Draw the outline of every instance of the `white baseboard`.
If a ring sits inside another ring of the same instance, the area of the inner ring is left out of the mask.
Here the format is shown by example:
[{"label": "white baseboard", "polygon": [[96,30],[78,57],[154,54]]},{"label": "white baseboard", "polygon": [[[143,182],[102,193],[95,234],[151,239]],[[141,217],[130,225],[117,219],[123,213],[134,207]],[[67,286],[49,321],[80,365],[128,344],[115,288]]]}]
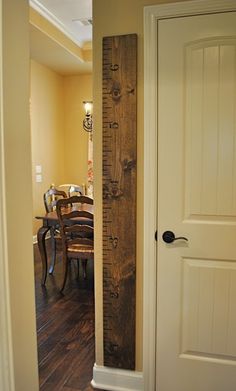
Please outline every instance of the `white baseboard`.
[{"label": "white baseboard", "polygon": [[143,391],[143,374],[142,372],[118,369],[101,366],[94,364],[93,371],[93,379],[91,383],[94,388],[105,390],[114,391]]}]

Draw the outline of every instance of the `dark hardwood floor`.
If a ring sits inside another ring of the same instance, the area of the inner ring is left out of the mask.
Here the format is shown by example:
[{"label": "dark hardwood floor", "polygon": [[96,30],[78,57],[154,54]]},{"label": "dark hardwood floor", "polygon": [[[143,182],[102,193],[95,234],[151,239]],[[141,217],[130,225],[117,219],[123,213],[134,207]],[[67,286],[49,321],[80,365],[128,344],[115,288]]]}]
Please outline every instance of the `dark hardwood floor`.
[{"label": "dark hardwood floor", "polygon": [[[46,287],[42,287],[40,282],[41,276],[41,262],[37,245],[34,245],[35,275],[36,309],[37,326],[39,371],[40,391],[70,391],[74,390],[87,391],[91,391],[95,389],[90,384],[92,377],[92,370],[95,359],[94,347],[95,343],[94,338],[94,286],[93,263],[88,260],[87,271],[87,280],[82,279],[82,267],[81,265],[79,279],[77,279],[77,262],[71,262],[67,284],[63,294],[59,293],[59,288],[61,280],[61,262],[59,256],[53,275],[47,277]],[[49,241],[47,241],[48,252],[50,250]]]}]

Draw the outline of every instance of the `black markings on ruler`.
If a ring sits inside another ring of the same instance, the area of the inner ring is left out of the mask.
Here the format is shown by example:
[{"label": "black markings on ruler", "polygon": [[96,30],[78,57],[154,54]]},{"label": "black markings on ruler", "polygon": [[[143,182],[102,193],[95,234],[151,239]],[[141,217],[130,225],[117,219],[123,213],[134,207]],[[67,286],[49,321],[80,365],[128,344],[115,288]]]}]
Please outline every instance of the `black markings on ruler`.
[{"label": "black markings on ruler", "polygon": [[113,122],[109,123],[109,128],[116,129],[120,128],[119,127],[119,124],[116,122]]},{"label": "black markings on ruler", "polygon": [[117,64],[111,64],[110,66],[110,70],[113,71],[117,71],[119,69],[119,65]]}]

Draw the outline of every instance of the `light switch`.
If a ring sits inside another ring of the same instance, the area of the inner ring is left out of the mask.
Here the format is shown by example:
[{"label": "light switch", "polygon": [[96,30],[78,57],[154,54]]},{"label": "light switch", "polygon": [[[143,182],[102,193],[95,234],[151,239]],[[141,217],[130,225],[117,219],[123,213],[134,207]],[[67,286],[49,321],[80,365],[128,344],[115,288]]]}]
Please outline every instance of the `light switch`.
[{"label": "light switch", "polygon": [[37,174],[36,177],[36,182],[38,183],[42,182],[42,175],[41,174]]},{"label": "light switch", "polygon": [[42,172],[42,166],[41,165],[37,165],[36,164],[35,169],[36,174],[41,174]]}]

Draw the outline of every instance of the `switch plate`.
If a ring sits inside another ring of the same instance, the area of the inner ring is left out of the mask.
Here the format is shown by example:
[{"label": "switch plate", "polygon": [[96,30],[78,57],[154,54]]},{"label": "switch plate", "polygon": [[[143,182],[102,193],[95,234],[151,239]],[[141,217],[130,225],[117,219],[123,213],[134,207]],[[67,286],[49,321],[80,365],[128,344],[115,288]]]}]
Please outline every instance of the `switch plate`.
[{"label": "switch plate", "polygon": [[36,182],[38,183],[42,182],[42,175],[41,174],[37,174],[36,177]]},{"label": "switch plate", "polygon": [[41,174],[42,172],[42,166],[41,165],[37,165],[36,164],[35,169],[36,174]]}]

